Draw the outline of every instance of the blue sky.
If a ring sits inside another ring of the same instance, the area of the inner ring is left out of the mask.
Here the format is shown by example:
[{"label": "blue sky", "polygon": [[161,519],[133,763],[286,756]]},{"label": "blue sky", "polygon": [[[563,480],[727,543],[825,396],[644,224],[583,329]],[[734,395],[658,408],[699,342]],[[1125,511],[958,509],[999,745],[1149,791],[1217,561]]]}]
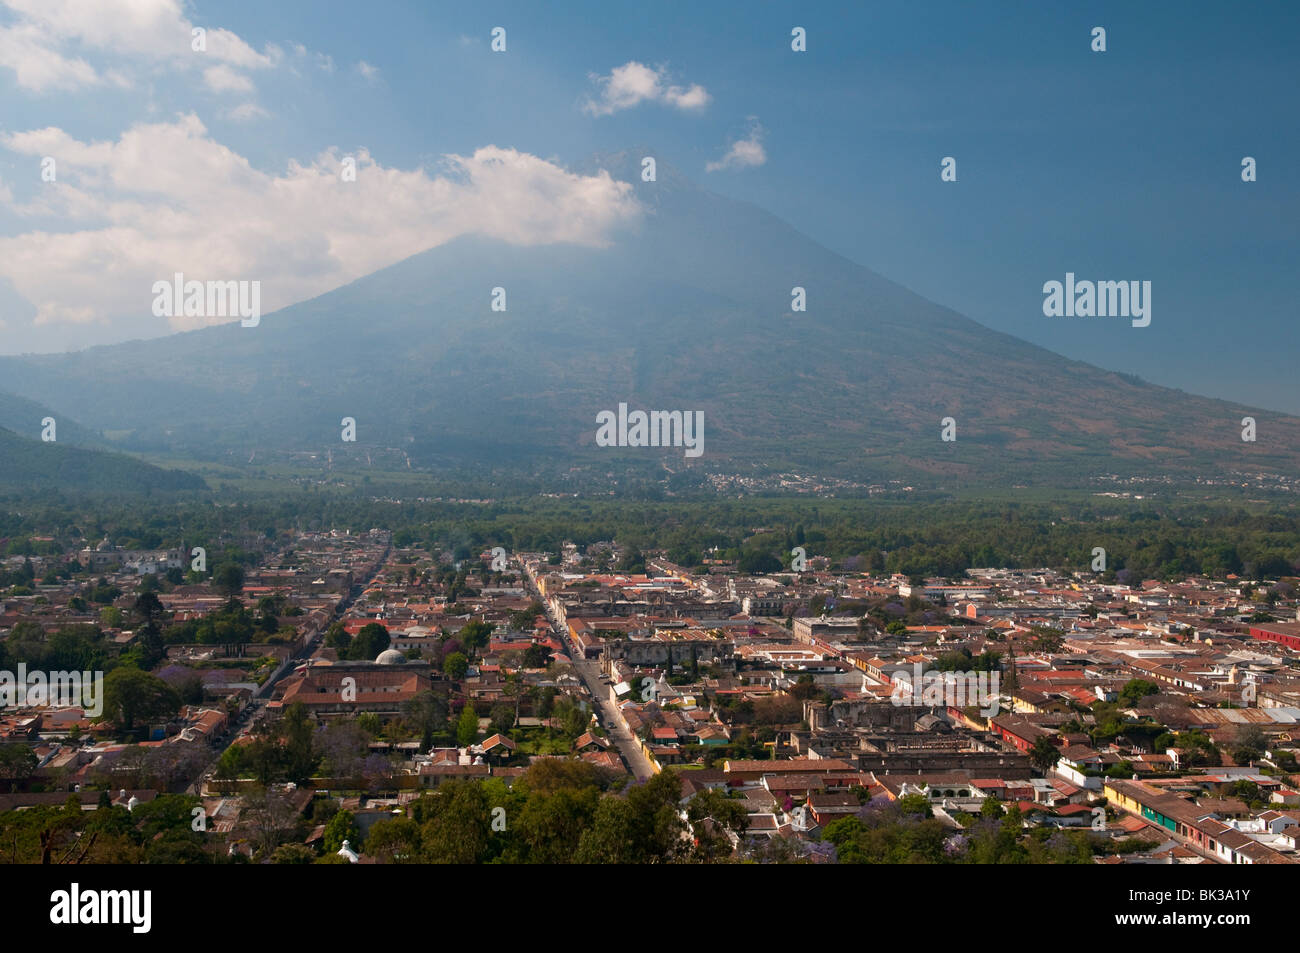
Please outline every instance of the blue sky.
[{"label": "blue sky", "polygon": [[[1300,7],[1277,3],[957,3],[744,4],[202,2],[105,0],[102,22],[88,24],[69,0],[0,0],[0,258],[0,352],[58,350],[174,330],[134,304],[149,274],[226,263],[242,276],[256,257],[285,264],[273,305],[311,295],[451,236],[477,215],[519,215],[528,240],[596,240],[624,214],[617,196],[600,191],[605,214],[586,234],[554,233],[536,218],[589,194],[549,169],[641,143],[706,187],[765,207],[832,249],[983,323],[1076,358],[1191,391],[1300,414],[1294,339],[1300,210],[1291,158],[1300,154],[1296,101]],[[1151,280],[1153,323],[1044,317],[1042,285],[1070,271],[1082,278]],[[365,150],[374,164],[364,211],[333,206],[318,190],[337,157]],[[654,90],[633,106],[602,112],[602,83],[633,62],[653,74]],[[446,178],[446,155],[468,157],[491,145],[510,151],[508,180],[472,163]],[[230,32],[202,55],[185,47],[189,26]],[[65,155],[57,194],[39,179],[42,156]],[[737,141],[752,143],[750,162],[708,171]],[[385,229],[415,183],[419,215]],[[940,182],[941,157],[957,158],[958,181]],[[807,53],[790,51],[791,27],[807,28]],[[1258,160],[1258,182],[1241,182],[1242,156]],[[1107,28],[1107,52],[1090,50],[1092,27]],[[506,28],[507,52],[490,51],[490,30]],[[479,176],[478,186],[457,192],[448,182]],[[530,195],[564,193],[540,211]],[[339,218],[358,239],[330,233]],[[40,70],[56,53],[64,72]]]}]

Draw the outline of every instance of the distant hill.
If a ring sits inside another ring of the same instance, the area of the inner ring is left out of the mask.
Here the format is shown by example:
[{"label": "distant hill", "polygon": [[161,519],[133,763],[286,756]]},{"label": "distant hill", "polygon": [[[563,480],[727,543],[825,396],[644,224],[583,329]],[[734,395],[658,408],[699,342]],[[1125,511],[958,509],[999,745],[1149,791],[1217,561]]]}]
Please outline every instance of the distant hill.
[{"label": "distant hill", "polygon": [[56,426],[57,443],[83,447],[102,449],[110,446],[103,436],[82,426],[74,420],[63,416],[46,406],[8,393],[0,392],[0,428],[8,429],[19,435],[38,438],[43,428],[42,421],[49,417],[55,418]]},{"label": "distant hill", "polygon": [[[387,449],[417,466],[467,466],[561,475],[572,466],[599,472],[642,460],[657,466],[746,474],[790,470],[868,482],[891,478],[941,485],[1079,484],[1104,474],[1201,478],[1239,471],[1300,474],[1300,419],[1163,388],[1072,360],[982,326],[830,251],[759,208],[703,191],[660,162],[658,183],[640,182],[639,150],[591,162],[632,185],[649,211],[641,225],[602,249],[562,245],[520,247],[478,237],[463,237],[263,319],[256,329],[234,324],[71,354],[0,358],[4,386],[103,431],[130,431],[123,447],[243,461],[262,450],[351,453]],[[704,454],[688,461],[680,449],[612,450],[595,446],[596,415],[624,402],[634,409],[704,411]],[[1258,443],[1240,440],[1240,419],[1248,414],[1258,421]],[[339,442],[343,417],[357,419],[357,445]],[[792,287],[806,288],[807,312],[791,313]],[[943,417],[956,420],[957,442],[939,440]],[[489,309],[495,286],[507,291],[507,311]]]},{"label": "distant hill", "polygon": [[206,485],[199,477],[184,472],[163,469],[121,454],[92,450],[26,438],[5,429],[0,429],[0,492],[56,490],[115,494],[204,489]]}]

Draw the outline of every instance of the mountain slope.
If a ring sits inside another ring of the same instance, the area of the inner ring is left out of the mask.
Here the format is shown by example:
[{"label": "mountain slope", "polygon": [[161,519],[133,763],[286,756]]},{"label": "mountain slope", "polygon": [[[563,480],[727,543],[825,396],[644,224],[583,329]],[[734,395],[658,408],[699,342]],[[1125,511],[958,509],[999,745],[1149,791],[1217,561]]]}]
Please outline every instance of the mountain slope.
[{"label": "mountain slope", "polygon": [[[867,481],[894,477],[944,483],[1082,482],[1099,474],[1209,476],[1237,470],[1295,473],[1300,459],[1300,420],[1155,386],[1073,361],[977,324],[827,250],[762,210],[700,190],[661,164],[659,183],[642,183],[633,152],[600,163],[634,187],[648,211],[642,223],[603,249],[563,245],[527,248],[470,236],[429,250],[327,294],[263,318],[258,329],[231,325],[73,354],[0,359],[5,386],[106,431],[131,430],[130,447],[215,455],[281,448],[341,453],[340,420],[356,417],[359,450],[395,447],[417,465],[515,466],[530,471],[645,460],[681,469],[682,450],[595,448],[596,413],[617,408],[704,411],[704,455],[690,465],[729,472],[784,468]],[[1240,440],[1240,418],[1257,417],[1261,438],[1251,445]],[[807,313],[789,310],[794,285],[807,289]],[[940,441],[940,419],[957,420],[957,442]],[[506,288],[508,311],[489,309],[494,287]]]},{"label": "mountain slope", "polygon": [[6,429],[0,429],[0,492],[55,490],[114,494],[203,489],[206,485],[199,477],[179,471],[163,469],[121,454],[104,452],[25,438]]},{"label": "mountain slope", "polygon": [[43,429],[42,421],[51,417],[55,419],[57,443],[97,449],[107,448],[108,444],[101,435],[89,430],[70,418],[62,417],[50,408],[11,394],[0,392],[0,428],[10,430],[17,434],[37,438]]}]

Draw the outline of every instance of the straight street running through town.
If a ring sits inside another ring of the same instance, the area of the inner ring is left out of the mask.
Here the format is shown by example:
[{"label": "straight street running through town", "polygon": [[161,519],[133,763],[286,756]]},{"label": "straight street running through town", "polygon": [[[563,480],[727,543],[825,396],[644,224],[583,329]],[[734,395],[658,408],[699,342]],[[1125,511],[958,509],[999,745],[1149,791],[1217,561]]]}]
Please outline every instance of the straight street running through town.
[{"label": "straight street running through town", "polygon": [[619,751],[625,763],[637,780],[645,780],[657,772],[628,728],[621,714],[611,700],[610,687],[602,681],[602,672],[599,662],[585,659],[565,628],[561,626],[527,572],[527,568],[521,566],[521,574],[531,596],[543,605],[552,630],[567,649],[575,669],[592,698],[598,719]]}]

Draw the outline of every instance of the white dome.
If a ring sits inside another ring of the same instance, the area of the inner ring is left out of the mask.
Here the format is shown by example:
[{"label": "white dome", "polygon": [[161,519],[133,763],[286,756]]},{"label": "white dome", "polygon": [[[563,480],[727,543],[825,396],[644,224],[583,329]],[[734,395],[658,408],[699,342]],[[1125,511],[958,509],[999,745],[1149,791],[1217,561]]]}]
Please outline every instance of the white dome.
[{"label": "white dome", "polygon": [[404,664],[407,660],[405,655],[397,649],[389,648],[380,653],[375,660],[376,664],[390,665],[397,664]]}]

